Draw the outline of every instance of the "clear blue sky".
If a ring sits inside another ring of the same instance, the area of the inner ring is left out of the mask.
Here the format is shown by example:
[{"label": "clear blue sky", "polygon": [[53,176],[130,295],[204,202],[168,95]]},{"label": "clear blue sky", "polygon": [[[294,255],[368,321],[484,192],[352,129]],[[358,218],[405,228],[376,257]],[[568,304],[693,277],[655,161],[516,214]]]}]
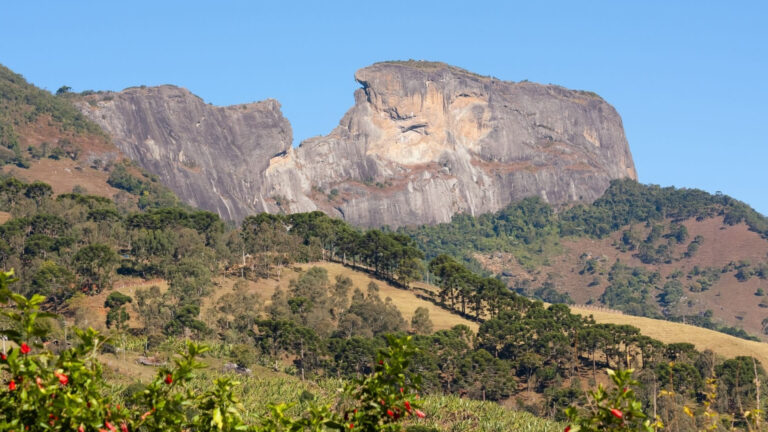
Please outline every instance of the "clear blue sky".
[{"label": "clear blue sky", "polygon": [[54,91],[63,84],[76,90],[119,90],[129,86],[171,83],[186,87],[209,102],[221,105],[275,98],[281,102],[285,116],[292,122],[296,142],[311,136],[329,133],[353,102],[354,71],[376,61],[411,58],[444,61],[478,73],[512,81],[527,80],[595,91],[616,107],[622,116],[641,182],[694,188],[727,193],[768,214],[767,173],[768,147],[768,2],[636,1],[487,2],[483,1],[292,2],[222,1],[5,1],[0,11],[0,61],[38,86]]}]

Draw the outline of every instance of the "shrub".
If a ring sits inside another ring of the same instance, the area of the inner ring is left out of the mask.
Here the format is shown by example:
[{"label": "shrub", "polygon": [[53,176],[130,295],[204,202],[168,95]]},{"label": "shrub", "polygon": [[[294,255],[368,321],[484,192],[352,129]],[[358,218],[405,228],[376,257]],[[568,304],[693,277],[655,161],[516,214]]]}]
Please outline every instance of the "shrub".
[{"label": "shrub", "polygon": [[569,407],[564,411],[571,424],[565,428],[565,432],[572,432],[587,431],[591,432],[606,431],[640,431],[651,432],[662,425],[647,418],[642,409],[642,403],[637,400],[634,390],[630,387],[639,385],[639,381],[632,379],[632,369],[615,371],[608,368],[607,372],[616,387],[608,391],[600,384],[596,390],[590,392],[591,399],[588,411],[582,412],[573,407]]},{"label": "shrub", "polygon": [[0,272],[0,305],[13,302],[14,306],[1,309],[11,326],[0,332],[14,343],[15,347],[0,356],[0,373],[10,378],[0,390],[0,431],[18,430],[33,431],[128,431],[251,431],[255,432],[325,430],[395,431],[401,429],[400,421],[409,416],[425,417],[418,407],[418,397],[412,392],[418,389],[419,377],[411,377],[405,372],[415,351],[409,336],[400,338],[388,337],[389,347],[379,353],[374,373],[346,385],[337,409],[312,403],[300,418],[287,416],[288,403],[270,406],[270,414],[257,425],[245,425],[241,415],[243,408],[232,392],[237,383],[229,378],[218,378],[202,393],[188,386],[196,370],[205,366],[196,359],[209,348],[190,341],[175,360],[172,368],[162,367],[153,381],[145,386],[131,385],[124,396],[131,396],[131,403],[122,406],[114,401],[108,392],[96,354],[106,340],[96,331],[75,329],[79,343],[57,355],[45,349],[42,342],[47,336],[47,329],[39,320],[54,316],[38,309],[45,299],[38,294],[28,298],[10,291],[7,286],[14,281],[12,272]]}]

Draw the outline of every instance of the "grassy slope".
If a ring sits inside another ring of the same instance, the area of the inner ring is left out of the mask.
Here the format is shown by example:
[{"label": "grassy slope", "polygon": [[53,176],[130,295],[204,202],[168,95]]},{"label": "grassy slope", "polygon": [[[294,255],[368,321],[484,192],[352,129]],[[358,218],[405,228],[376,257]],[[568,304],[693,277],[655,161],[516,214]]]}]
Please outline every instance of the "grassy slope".
[{"label": "grassy slope", "polygon": [[[438,428],[442,431],[490,432],[523,431],[561,431],[565,425],[536,417],[529,413],[507,409],[496,403],[470,400],[452,396],[426,396],[423,400],[423,410],[428,416],[423,420],[411,419],[409,424],[417,424]],[[246,408],[244,413],[249,422],[256,423],[259,417],[268,413],[267,405],[283,402],[299,402],[288,411],[289,415],[297,416],[307,407],[300,400],[300,396],[306,391],[315,396],[320,403],[333,403],[338,389],[343,386],[343,382],[333,379],[324,379],[316,383],[312,381],[302,381],[297,377],[274,371],[269,368],[254,366],[252,376],[234,376],[239,383],[236,392]],[[136,353],[131,352],[123,359],[122,355],[102,355],[100,359],[106,366],[106,376],[118,392],[134,381],[149,382],[157,371],[152,367],[138,365],[135,361],[137,357]],[[198,377],[190,384],[194,388],[204,388],[216,377],[222,374],[221,369],[224,359],[217,355],[214,349],[213,354],[202,359],[209,367],[198,372]]]},{"label": "grassy slope", "polygon": [[755,356],[763,365],[768,365],[768,343],[750,341],[715,331],[685,324],[634,316],[626,315],[619,313],[573,307],[571,311],[585,316],[592,315],[598,323],[627,324],[640,328],[641,333],[666,343],[674,343],[685,342],[694,344],[698,350],[708,349],[724,357],[729,358],[741,355]]},{"label": "grassy slope", "polygon": [[[643,334],[657,339],[665,343],[691,342],[700,350],[709,349],[725,358],[743,355],[753,356],[761,361],[764,365],[768,365],[768,343],[749,341],[714,331],[694,326],[666,321],[582,308],[572,308],[573,312],[584,315],[593,315],[596,321],[602,323],[629,324],[639,328]],[[430,302],[418,298],[410,291],[403,290],[373,279],[367,274],[333,263],[315,263],[302,265],[304,269],[317,265],[328,269],[331,280],[337,273],[351,278],[356,286],[363,288],[371,281],[375,281],[381,288],[382,297],[389,296],[401,311],[408,321],[416,307],[421,306],[428,307],[436,330],[451,327],[458,324],[464,324],[477,331],[478,325],[446,310],[442,309]],[[280,283],[287,287],[290,279],[295,277],[285,274]],[[425,289],[431,289],[428,284],[416,284]]]},{"label": "grassy slope", "polygon": [[[29,164],[28,168],[17,167],[11,164],[0,166],[0,173],[8,174],[28,182],[42,181],[51,185],[55,194],[70,193],[75,185],[83,186],[90,194],[111,197],[119,191],[106,184],[109,173],[94,164],[94,160],[100,160],[102,166],[109,160],[122,159],[121,154],[99,127],[85,118],[72,104],[69,96],[56,96],[29,83],[21,76],[0,65],[0,128],[5,127],[9,134],[6,138],[16,141],[24,160]],[[57,146],[75,153],[62,156],[57,161],[44,156],[40,159],[33,158],[27,148],[40,149],[43,145],[47,145],[49,155]]]},{"label": "grassy slope", "polygon": [[[749,341],[695,326],[592,309],[574,307],[572,312],[584,315],[593,315],[596,321],[600,323],[629,324],[639,328],[642,333],[666,343],[686,342],[693,343],[699,350],[708,349],[724,357],[733,357],[739,355],[749,355],[758,358],[763,364],[768,365],[768,343]],[[354,270],[336,263],[318,262],[296,266],[305,270],[317,266],[327,269],[331,282],[337,273],[352,279],[354,286],[364,290],[370,281],[374,281],[379,285],[382,298],[390,297],[408,322],[417,307],[427,307],[430,311],[430,315],[436,330],[447,329],[459,324],[464,324],[476,331],[478,324],[446,310],[430,302],[417,297],[413,291],[403,290],[381,281],[374,279],[366,273]],[[278,285],[286,290],[291,280],[297,278],[298,273],[291,269],[284,269],[279,281],[271,279],[249,283],[249,290],[267,302]],[[116,290],[132,296],[136,289],[157,285],[164,289],[168,286],[162,281],[124,280],[116,283]],[[205,306],[213,304],[218,297],[231,290],[235,280],[231,278],[217,278],[217,287],[211,297],[206,301]],[[94,316],[106,316],[103,304],[106,292],[98,296],[84,298],[93,312]],[[418,283],[420,289],[431,290],[436,288],[423,283]]]},{"label": "grassy slope", "polygon": [[[305,270],[313,266],[319,266],[325,268],[328,272],[330,280],[333,281],[336,275],[348,276],[353,282],[354,286],[364,290],[370,282],[375,282],[380,288],[380,294],[382,298],[389,297],[398,308],[408,323],[418,307],[428,308],[435,330],[448,329],[460,324],[467,325],[475,332],[478,328],[478,324],[461,317],[417,296],[415,292],[398,288],[387,283],[373,278],[366,273],[354,270],[337,263],[322,262],[300,265]],[[284,287],[288,286],[288,280],[297,277],[287,272],[282,280]]]},{"label": "grassy slope", "polygon": [[[498,274],[503,271],[512,272],[517,280],[530,279],[533,287],[541,285],[549,274],[555,275],[554,282],[558,291],[567,292],[577,304],[584,304],[589,300],[597,300],[609,283],[607,276],[611,266],[617,260],[632,267],[643,267],[651,271],[657,271],[662,275],[661,287],[666,281],[666,276],[678,269],[686,275],[696,266],[702,269],[713,267],[721,269],[730,262],[748,261],[755,265],[765,261],[768,251],[768,243],[743,223],[732,226],[724,224],[721,216],[698,221],[691,219],[684,222],[690,237],[684,244],[676,246],[673,254],[677,258],[681,257],[691,239],[700,234],[705,239],[692,258],[683,258],[667,264],[644,264],[634,255],[636,251],[622,252],[614,245],[620,243],[621,232],[614,233],[605,239],[575,238],[565,238],[560,242],[561,252],[549,257],[548,263],[531,272],[523,268],[511,254],[499,253],[476,255],[486,268]],[[758,336],[762,334],[761,322],[766,316],[766,309],[759,306],[762,298],[754,295],[759,287],[768,292],[768,281],[753,277],[744,283],[735,279],[735,270],[721,274],[719,279],[707,291],[695,292],[685,289],[685,296],[673,311],[680,315],[693,315],[712,309],[715,320],[724,324],[745,329],[748,333]],[[584,260],[580,258],[583,253],[600,260],[600,271],[593,274],[580,272],[584,267]],[[681,281],[685,287],[694,282],[695,278],[684,276]],[[648,229],[639,224],[634,227],[644,237]],[[596,275],[601,280],[598,285],[590,285]],[[656,297],[659,291],[650,293]]]},{"label": "grassy slope", "polygon": [[48,159],[30,160],[30,168],[24,169],[10,165],[0,167],[0,171],[27,182],[41,181],[51,185],[54,195],[72,192],[74,186],[78,185],[85,188],[89,194],[112,198],[119,190],[108,185],[107,181],[109,173],[69,159],[56,160]]},{"label": "grassy slope", "polygon": [[[466,400],[451,396],[430,396],[425,399],[425,410],[429,416],[423,424],[435,426],[447,431],[505,431],[509,430],[536,431],[562,430],[562,425],[542,420],[528,414],[507,409],[497,404]],[[710,349],[720,356],[752,355],[768,365],[768,344],[748,341],[698,327],[664,321],[580,308],[573,308],[573,312],[585,315],[593,315],[597,322],[634,325],[643,333],[667,343],[686,342],[695,344],[698,349]],[[248,410],[252,418],[262,413],[267,403],[282,401],[296,401],[303,390],[307,390],[316,395],[322,401],[329,401],[339,383],[325,380],[319,384],[301,381],[294,377],[266,368],[255,367],[253,377],[239,377],[242,391],[241,395],[247,407],[262,407]],[[339,273],[353,280],[354,286],[364,289],[371,280],[379,285],[382,296],[391,298],[408,320],[417,306],[428,307],[436,329],[448,328],[458,324],[465,324],[476,330],[477,324],[464,319],[416,296],[412,291],[407,291],[373,279],[367,274],[333,263],[318,262],[297,266],[305,270],[313,266],[319,266],[327,269],[331,280]],[[135,364],[136,353],[128,353],[124,361],[121,356],[106,355],[101,358],[108,366],[111,380],[126,383],[133,379],[148,380],[154,372],[153,368]],[[292,269],[284,269],[279,280],[269,279],[251,283],[249,290],[267,301],[278,285],[286,289],[290,281],[299,275]],[[162,281],[126,280],[116,283],[116,290],[132,295],[137,288],[158,284],[163,290],[168,286]],[[235,280],[231,278],[217,278],[216,283],[217,287],[207,304],[212,304],[215,299],[232,289]],[[215,355],[205,360],[211,366],[203,375],[209,379],[218,374],[224,359]],[[103,295],[88,299],[95,313],[103,314]],[[422,289],[429,290],[435,288],[425,284],[416,284]],[[293,409],[298,412],[299,406]]]}]

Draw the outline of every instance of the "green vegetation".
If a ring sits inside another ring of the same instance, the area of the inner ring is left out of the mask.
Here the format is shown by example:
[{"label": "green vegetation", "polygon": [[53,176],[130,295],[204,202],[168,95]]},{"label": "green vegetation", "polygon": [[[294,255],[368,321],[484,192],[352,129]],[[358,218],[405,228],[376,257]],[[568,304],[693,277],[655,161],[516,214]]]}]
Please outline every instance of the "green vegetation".
[{"label": "green vegetation", "polygon": [[[161,184],[158,177],[136,167],[132,167],[126,162],[114,165],[106,182],[111,186],[125,191],[130,194],[138,196],[138,205],[140,209],[152,208],[175,207],[181,206],[181,202],[178,199],[168,188]],[[138,173],[133,175],[130,170]]]},{"label": "green vegetation", "polygon": [[608,275],[609,284],[600,298],[601,302],[611,307],[633,315],[647,316],[656,318],[660,317],[649,303],[654,287],[660,282],[660,275],[656,273],[651,273],[642,267],[631,267],[624,265],[617,261],[612,267]]},{"label": "green vegetation", "polygon": [[[429,259],[443,253],[471,261],[471,254],[478,251],[506,251],[518,254],[535,256],[544,253],[549,245],[556,243],[559,238],[569,236],[584,236],[601,238],[635,224],[659,224],[668,219],[682,221],[687,219],[723,216],[725,223],[731,225],[744,222],[754,231],[768,237],[768,220],[745,204],[724,195],[714,195],[695,189],[662,188],[654,185],[643,185],[628,179],[613,181],[603,196],[590,205],[579,205],[558,213],[537,197],[523,199],[495,213],[474,217],[464,214],[455,215],[450,223],[401,230],[412,236]],[[688,237],[686,227],[674,223],[666,234],[662,225],[654,226],[644,243],[653,244],[662,237],[677,243],[683,243]],[[625,245],[632,250],[641,244],[627,232],[624,238]],[[655,263],[659,258],[648,258]]]},{"label": "green vegetation", "polygon": [[632,387],[641,384],[632,378],[632,370],[624,370],[614,371],[609,369],[608,373],[613,382],[614,386],[609,392],[601,385],[594,391],[589,394],[593,402],[590,406],[590,411],[588,415],[581,415],[577,409],[570,407],[566,410],[570,423],[566,430],[577,432],[582,431],[586,432],[613,431],[637,431],[652,432],[658,428],[663,428],[663,422],[649,419],[642,409],[642,403],[638,401]]},{"label": "green vegetation", "polygon": [[9,322],[9,327],[1,331],[18,347],[1,353],[0,372],[10,377],[7,387],[0,391],[0,430],[64,431],[127,430],[159,431],[180,430],[213,431],[248,431],[261,432],[295,430],[360,430],[369,432],[402,430],[400,422],[408,417],[425,418],[419,399],[414,392],[418,390],[419,377],[406,373],[410,359],[416,351],[408,337],[388,339],[389,347],[379,352],[374,370],[368,377],[351,380],[345,385],[343,397],[335,406],[311,403],[301,417],[293,418],[285,412],[290,406],[284,403],[270,406],[270,414],[265,416],[256,424],[249,426],[243,420],[243,407],[232,391],[238,383],[228,378],[218,378],[204,391],[195,392],[190,386],[194,371],[205,366],[196,359],[209,349],[190,341],[172,368],[161,368],[153,381],[134,392],[123,404],[110,392],[102,376],[102,367],[94,356],[103,341],[97,331],[75,329],[80,343],[58,355],[41,348],[49,333],[38,324],[51,315],[39,311],[39,306],[45,299],[39,296],[26,297],[10,292],[8,283],[13,282],[12,273],[0,273],[0,305],[13,300],[14,307],[2,314]]},{"label": "green vegetation", "polygon": [[39,89],[26,81],[22,76],[14,73],[4,66],[0,65],[0,107],[0,111],[12,121],[34,122],[39,115],[50,115],[54,121],[61,124],[64,130],[72,130],[76,132],[85,132],[97,134],[103,133],[99,127],[88,120],[62,96],[66,96],[68,92],[57,92],[56,96],[44,90]]},{"label": "green vegetation", "polygon": [[[724,376],[738,366],[687,346],[667,345],[642,335],[635,327],[601,324],[574,314],[563,303],[547,307],[510,291],[500,280],[472,272],[465,264],[443,253],[426,264],[412,237],[402,233],[377,230],[361,231],[318,212],[288,215],[259,214],[245,219],[239,228],[227,227],[215,214],[175,207],[129,211],[104,198],[70,194],[53,197],[44,186],[7,179],[0,186],[0,209],[9,211],[13,218],[0,227],[0,266],[17,269],[23,280],[14,289],[26,296],[52,294],[45,307],[65,311],[75,324],[84,324],[89,317],[78,308],[90,298],[100,294],[110,327],[120,336],[122,353],[133,346],[156,351],[171,337],[208,342],[221,357],[244,367],[273,368],[309,381],[333,377],[349,381],[376,371],[375,354],[386,345],[385,335],[410,329],[395,305],[381,295],[376,282],[362,287],[341,276],[332,280],[322,267],[309,268],[281,289],[276,289],[268,304],[248,290],[247,279],[281,279],[283,269],[296,263],[323,260],[340,262],[408,290],[427,275],[439,286],[435,293],[419,289],[418,294],[481,325],[476,336],[465,325],[431,333],[428,315],[416,314],[411,322],[412,342],[417,350],[407,372],[421,376],[424,394],[460,394],[470,398],[497,401],[511,399],[533,414],[563,421],[565,406],[582,406],[583,377],[596,378],[599,369],[636,367],[642,391],[637,394],[645,410],[654,403],[653,388],[681,394],[661,417],[665,422],[685,404],[696,404],[697,392],[711,376]],[[658,275],[617,263],[607,272],[610,285],[605,301],[640,309],[651,296],[649,286],[663,285]],[[524,213],[532,217],[510,218],[505,230],[537,243],[538,229],[549,230],[558,216],[532,199],[509,215]],[[736,414],[730,395],[744,392],[742,407],[749,406],[754,383],[723,380],[714,405],[724,413]],[[127,276],[164,279],[168,285],[139,287],[129,296],[112,288],[113,280]],[[217,291],[213,278],[227,274],[240,280],[233,288],[206,304],[206,299]],[[675,376],[686,373],[686,381],[668,380],[670,361],[687,369],[673,371]],[[597,274],[607,269],[585,257],[584,272]],[[670,285],[665,301],[675,302],[675,286]],[[537,294],[548,298],[559,293],[552,287]]]},{"label": "green vegetation", "polygon": [[0,163],[11,163],[24,167],[28,166],[18,140],[17,129],[21,126],[31,124],[37,121],[40,117],[49,116],[62,132],[69,131],[76,133],[86,133],[103,135],[101,129],[94,123],[90,121],[77,110],[68,99],[67,92],[58,92],[55,96],[26,82],[23,77],[0,65]]},{"label": "green vegetation", "polygon": [[[444,255],[458,258],[473,272],[487,275],[488,271],[475,259],[475,253],[509,252],[528,273],[537,273],[553,258],[562,253],[560,242],[567,237],[603,238],[621,231],[621,239],[614,244],[621,252],[630,252],[645,265],[669,264],[693,257],[704,240],[700,235],[691,240],[687,229],[681,221],[721,216],[726,224],[746,223],[749,229],[764,237],[768,236],[768,219],[741,202],[720,194],[713,195],[699,190],[644,185],[627,179],[613,181],[603,196],[590,205],[580,205],[558,212],[535,196],[512,204],[496,213],[477,216],[455,215],[450,223],[401,229],[397,231],[411,236],[428,259]],[[661,282],[659,273],[640,267],[631,267],[619,262],[613,264],[600,262],[596,257],[584,256],[579,273],[595,275],[592,285],[600,285],[606,275],[609,283],[599,299],[602,304],[632,314],[657,318],[682,319],[676,316],[675,308],[687,289],[691,292],[707,291],[726,271],[733,271],[740,281],[767,275],[768,262],[753,266],[748,263],[736,263],[729,269],[694,269],[685,281]],[[544,301],[569,303],[571,298],[557,289],[557,285],[550,277],[531,287],[527,281],[510,281],[518,292]],[[742,337],[752,338],[742,330],[696,319],[692,322]],[[682,245],[685,252],[673,252]]]}]

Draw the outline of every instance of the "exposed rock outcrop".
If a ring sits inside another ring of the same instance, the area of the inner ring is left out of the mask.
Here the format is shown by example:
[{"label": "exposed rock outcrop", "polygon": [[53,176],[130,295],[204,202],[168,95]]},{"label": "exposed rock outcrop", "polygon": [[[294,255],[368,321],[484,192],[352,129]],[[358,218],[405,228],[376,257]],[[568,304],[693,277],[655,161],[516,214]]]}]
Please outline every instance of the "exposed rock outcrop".
[{"label": "exposed rock outcrop", "polygon": [[457,212],[477,214],[493,211],[525,196],[538,195],[553,204],[594,200],[602,194],[612,178],[637,177],[620,118],[614,108],[593,93],[569,90],[557,86],[505,82],[436,62],[381,62],[356,72],[355,79],[363,86],[355,92],[355,104],[329,135],[304,141],[298,148],[290,148],[290,127],[274,101],[222,108],[208,106],[187,91],[170,86],[127,90],[79,107],[112,135],[119,148],[161,179],[189,203],[220,212],[224,218],[238,219],[254,211],[295,212],[319,209],[362,226],[397,226],[448,221]]},{"label": "exposed rock outcrop", "polygon": [[273,158],[284,153],[291,148],[292,134],[290,123],[281,115],[279,102],[273,100],[225,107],[212,106],[183,88],[167,85],[156,87],[133,87],[118,93],[107,92],[89,96],[88,100],[77,104],[80,110],[109,133],[120,150],[147,170],[155,174],[184,201],[192,205],[219,213],[224,219],[237,220],[266,208],[259,194],[264,182],[263,175]]}]

